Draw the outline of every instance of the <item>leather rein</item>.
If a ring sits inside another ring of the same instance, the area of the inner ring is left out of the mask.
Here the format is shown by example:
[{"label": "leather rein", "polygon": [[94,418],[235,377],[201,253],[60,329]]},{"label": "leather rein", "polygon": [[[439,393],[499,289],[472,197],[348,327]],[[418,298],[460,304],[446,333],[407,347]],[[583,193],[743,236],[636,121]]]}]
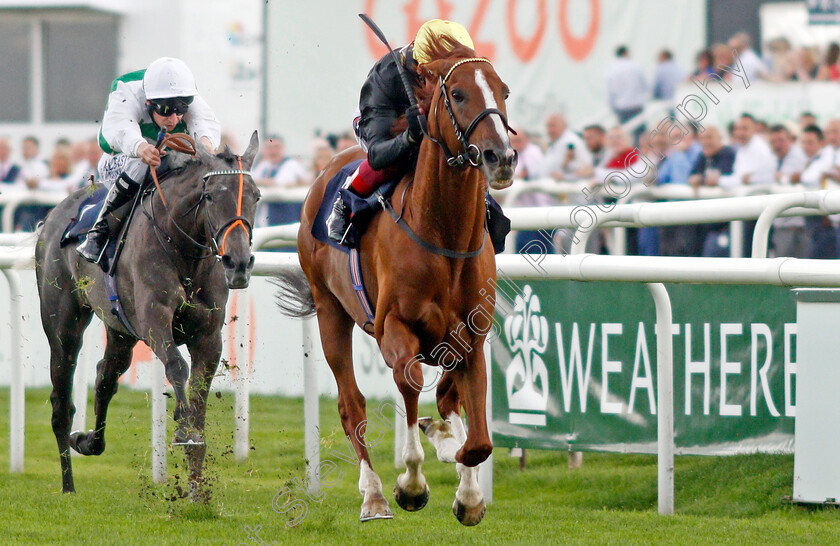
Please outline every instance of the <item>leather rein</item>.
[{"label": "leather rein", "polygon": [[[205,206],[204,210],[207,224],[212,234],[209,246],[198,241],[185,231],[173,217],[164,195],[155,169],[151,169],[152,178],[167,215],[174,226],[191,244],[199,248],[204,253],[189,257],[198,260],[204,259],[214,256],[220,261],[225,253],[225,244],[227,236],[237,227],[244,229],[248,235],[249,245],[252,241],[253,228],[250,221],[242,215],[242,202],[244,190],[244,175],[251,176],[251,172],[242,169],[242,157],[237,155],[238,169],[216,170],[205,173],[202,177],[202,192],[195,204],[182,214],[182,218],[191,212],[198,209],[202,203],[210,197],[205,188],[207,181],[211,176],[230,175],[239,175],[239,180],[236,215],[223,223],[219,228],[215,228]],[[172,150],[190,155],[196,155],[195,141],[188,135],[180,133],[165,136],[158,149],[168,148]],[[152,222],[156,236],[167,254],[173,257],[164,241],[172,245],[173,239],[159,224],[155,216],[153,207],[148,212],[143,201],[143,212]],[[146,190],[149,195],[153,190]],[[221,236],[221,245],[218,241]]]},{"label": "leather rein", "polygon": [[[499,115],[505,128],[512,133],[517,134],[509,125],[505,114],[497,108],[488,108],[478,113],[468,125],[466,130],[462,130],[456,118],[452,108],[446,83],[455,69],[467,63],[476,62],[483,62],[490,63],[489,59],[478,57],[459,60],[451,67],[445,76],[439,76],[440,97],[435,106],[435,118],[440,99],[442,99],[455,133],[461,144],[461,148],[455,156],[444,140],[433,137],[429,132],[426,123],[422,124],[424,136],[442,148],[448,165],[453,168],[480,167],[482,163],[481,151],[476,145],[469,142],[470,137],[480,121],[492,114]],[[460,252],[437,246],[430,243],[421,238],[408,224],[393,208],[388,200],[378,193],[378,199],[383,207],[407,235],[413,241],[424,249],[435,254],[454,259],[464,259],[473,258],[481,254],[484,249],[487,238],[487,232],[485,224],[485,235],[479,248],[472,251]],[[408,184],[403,192],[402,202],[403,210],[405,206],[405,193],[408,188]]]}]

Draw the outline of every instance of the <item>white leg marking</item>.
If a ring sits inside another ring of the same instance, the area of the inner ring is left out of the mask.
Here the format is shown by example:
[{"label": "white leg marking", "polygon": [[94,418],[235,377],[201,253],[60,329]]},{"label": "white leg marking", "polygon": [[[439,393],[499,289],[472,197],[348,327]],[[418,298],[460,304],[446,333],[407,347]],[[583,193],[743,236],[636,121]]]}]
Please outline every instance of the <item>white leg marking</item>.
[{"label": "white leg marking", "polygon": [[381,495],[382,493],[382,486],[380,478],[371,468],[367,461],[361,461],[360,466],[360,471],[359,490],[361,494],[367,498],[369,495],[377,493]]},{"label": "white leg marking", "polygon": [[459,414],[452,412],[447,418],[445,422],[448,434],[439,438],[436,445],[438,460],[445,463],[454,463],[456,454],[466,440],[466,434]]},{"label": "white leg marking", "polygon": [[453,412],[447,417],[452,433],[461,446],[465,443],[467,436],[466,430],[462,420],[460,414]]},{"label": "white leg marking", "polygon": [[472,508],[477,506],[483,502],[483,495],[477,479],[478,471],[478,467],[468,467],[456,462],[456,470],[460,477],[459,487],[456,492],[456,501],[461,503],[468,508]]},{"label": "white leg marking", "polygon": [[382,493],[382,486],[380,478],[372,469],[367,461],[361,461],[360,466],[360,472],[359,489],[364,498],[361,509],[360,521],[367,521],[375,519],[391,519],[393,516],[388,504]]},{"label": "white leg marking", "polygon": [[403,452],[403,460],[406,467],[406,472],[400,475],[397,480],[400,488],[407,493],[414,495],[422,493],[426,488],[426,480],[420,469],[424,460],[424,454],[420,440],[420,434],[418,425],[416,423],[408,427]]},{"label": "white leg marking", "polygon": [[[476,85],[480,88],[484,97],[487,108],[498,108],[498,106],[493,95],[493,93],[480,69],[476,69],[475,74]],[[489,117],[493,120],[496,129],[503,144],[507,147],[509,147],[509,139],[507,131],[502,121],[500,116],[491,114]]]}]

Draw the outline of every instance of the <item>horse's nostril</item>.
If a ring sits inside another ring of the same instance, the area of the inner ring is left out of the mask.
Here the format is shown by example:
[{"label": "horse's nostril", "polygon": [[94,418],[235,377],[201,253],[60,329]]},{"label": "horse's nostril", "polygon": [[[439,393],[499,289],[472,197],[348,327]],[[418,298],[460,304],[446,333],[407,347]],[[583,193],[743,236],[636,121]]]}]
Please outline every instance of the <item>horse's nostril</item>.
[{"label": "horse's nostril", "polygon": [[484,160],[488,164],[494,165],[499,162],[499,158],[497,154],[492,150],[488,149],[483,152]]},{"label": "horse's nostril", "polygon": [[252,270],[255,262],[255,257],[256,256],[252,255],[251,256],[248,263],[247,269],[248,271]]},{"label": "horse's nostril", "polygon": [[508,165],[516,165],[518,158],[518,151],[511,147],[506,150],[505,155],[505,163]]},{"label": "horse's nostril", "polygon": [[222,264],[225,268],[226,269],[233,269],[234,267],[234,262],[232,258],[228,255],[223,255],[221,260]]}]

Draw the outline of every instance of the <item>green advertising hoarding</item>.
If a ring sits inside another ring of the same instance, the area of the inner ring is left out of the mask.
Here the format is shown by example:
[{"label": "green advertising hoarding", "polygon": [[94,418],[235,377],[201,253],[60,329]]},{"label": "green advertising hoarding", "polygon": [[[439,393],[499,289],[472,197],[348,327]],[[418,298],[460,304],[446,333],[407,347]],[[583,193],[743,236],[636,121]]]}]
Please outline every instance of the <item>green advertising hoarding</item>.
[{"label": "green advertising hoarding", "polygon": [[[563,281],[498,282],[496,324],[492,339],[492,373],[493,439],[496,446],[651,453],[656,453],[657,424],[656,409],[657,378],[655,312],[652,296],[643,284]],[[726,454],[746,452],[792,452],[795,405],[796,340],[796,305],[792,290],[775,286],[667,285],[672,304],[675,435],[677,454]]]}]

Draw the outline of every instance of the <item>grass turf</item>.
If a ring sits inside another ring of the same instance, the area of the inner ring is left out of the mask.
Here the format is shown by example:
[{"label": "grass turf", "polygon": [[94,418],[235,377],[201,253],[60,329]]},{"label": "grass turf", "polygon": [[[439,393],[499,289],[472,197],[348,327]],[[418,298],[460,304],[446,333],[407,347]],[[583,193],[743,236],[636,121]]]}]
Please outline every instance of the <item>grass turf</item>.
[{"label": "grass turf", "polygon": [[[57,451],[51,429],[47,389],[27,390],[25,473],[9,474],[8,448],[0,449],[0,542],[16,544],[73,543],[96,544],[250,544],[463,543],[491,544],[606,543],[733,543],[840,543],[840,513],[833,509],[809,509],[782,504],[781,498],[791,493],[793,456],[678,457],[676,463],[676,516],[663,517],[656,513],[656,460],[653,456],[586,454],[584,467],[570,472],[563,453],[528,451],[528,468],[522,472],[504,448],[495,452],[494,499],[482,524],[469,529],[458,524],[450,510],[458,480],[453,465],[440,464],[425,439],[426,462],[423,469],[431,491],[430,503],[420,512],[408,513],[397,508],[391,493],[398,471],[393,464],[393,437],[389,433],[371,453],[395,515],[394,520],[359,523],[358,469],[333,453],[347,453],[333,400],[321,401],[322,460],[333,460],[337,468],[329,478],[339,482],[314,501],[295,487],[304,480],[302,400],[254,396],[251,401],[251,448],[249,460],[237,464],[232,453],[233,429],[232,394],[210,395],[207,473],[214,491],[210,504],[194,504],[179,496],[179,488],[185,486],[183,449],[169,447],[167,483],[158,485],[150,479],[150,400],[147,393],[123,390],[114,398],[109,413],[106,451],[101,457],[73,457],[76,495],[62,495]],[[9,389],[0,389],[0,445],[8,446]],[[295,508],[281,514],[271,507],[274,498],[278,507],[294,501]],[[92,400],[88,410],[88,427],[92,422]],[[422,414],[432,414],[432,407],[424,407]]]}]

